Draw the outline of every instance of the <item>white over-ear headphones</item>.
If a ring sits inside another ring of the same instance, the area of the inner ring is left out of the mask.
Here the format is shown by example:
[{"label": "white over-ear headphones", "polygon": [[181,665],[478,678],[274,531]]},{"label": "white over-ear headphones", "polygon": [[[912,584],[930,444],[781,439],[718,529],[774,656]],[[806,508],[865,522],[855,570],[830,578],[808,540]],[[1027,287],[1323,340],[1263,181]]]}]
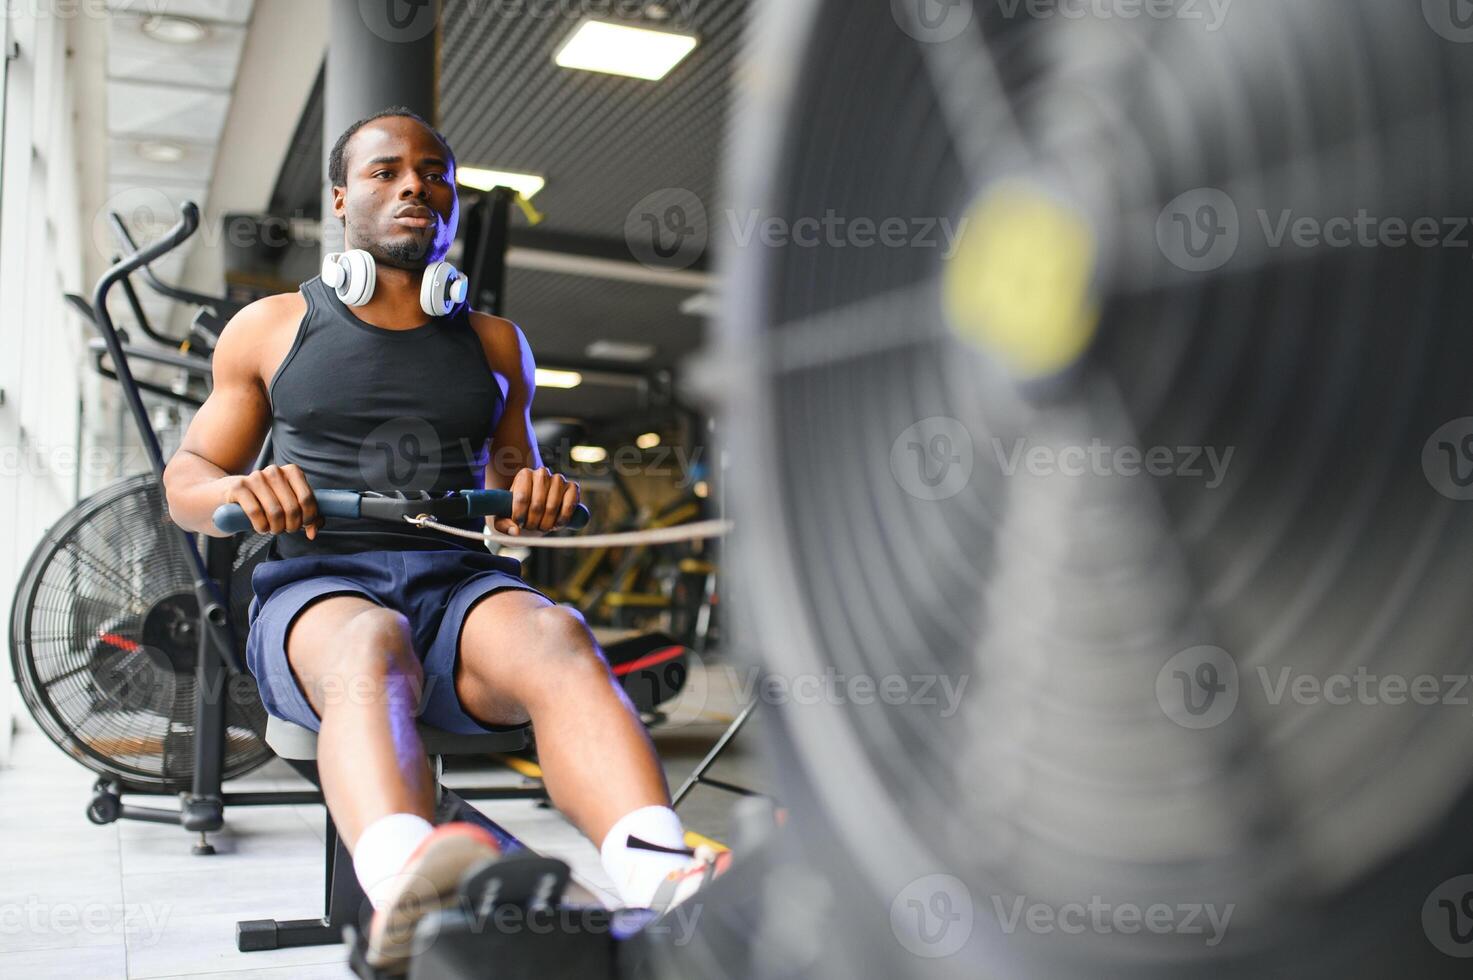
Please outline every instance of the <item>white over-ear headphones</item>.
[{"label": "white over-ear headphones", "polygon": [[[326,285],[333,289],[344,304],[351,307],[363,306],[373,298],[376,284],[376,266],[372,255],[364,249],[354,249],[340,253],[330,253],[324,258],[321,269],[321,278]],[[427,315],[439,317],[448,315],[452,309],[466,300],[468,292],[468,279],[448,262],[438,261],[426,267],[421,281],[420,306]]]}]

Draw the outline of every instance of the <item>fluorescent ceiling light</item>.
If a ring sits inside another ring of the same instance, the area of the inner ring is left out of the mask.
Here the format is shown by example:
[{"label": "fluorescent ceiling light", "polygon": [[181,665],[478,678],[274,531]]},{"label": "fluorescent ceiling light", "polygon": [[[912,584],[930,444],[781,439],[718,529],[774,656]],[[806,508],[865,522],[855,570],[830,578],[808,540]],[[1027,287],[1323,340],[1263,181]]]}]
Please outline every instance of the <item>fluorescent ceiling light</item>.
[{"label": "fluorescent ceiling light", "polygon": [[582,384],[583,378],[579,372],[537,368],[535,372],[535,385],[540,388],[569,389],[575,388]]},{"label": "fluorescent ceiling light", "polygon": [[654,356],[656,349],[655,345],[631,342],[600,340],[587,346],[585,350],[586,355],[591,358],[630,363],[646,362]]},{"label": "fluorescent ceiling light", "polygon": [[498,186],[508,187],[518,192],[523,197],[529,200],[545,186],[545,178],[536,175],[467,166],[458,168],[456,177],[458,184],[482,191],[489,191]]},{"label": "fluorescent ceiling light", "polygon": [[561,67],[599,72],[649,80],[661,80],[698,46],[698,38],[689,34],[660,29],[654,29],[589,18],[582,22],[555,55],[555,63]]},{"label": "fluorescent ceiling light", "polygon": [[147,161],[157,163],[177,163],[183,160],[185,156],[185,147],[173,142],[164,140],[145,140],[138,143],[135,148],[137,155]]},{"label": "fluorescent ceiling light", "polygon": [[661,439],[660,435],[654,431],[640,435],[636,440],[636,445],[639,449],[646,450],[652,449],[660,445]]},{"label": "fluorescent ceiling light", "polygon": [[207,37],[209,32],[205,25],[196,20],[189,18],[172,15],[155,15],[144,20],[141,25],[141,31],[155,40],[170,44],[183,45],[199,43]]},{"label": "fluorescent ceiling light", "polygon": [[581,445],[572,447],[570,454],[572,460],[579,463],[590,464],[602,462],[608,457],[607,450],[600,447]]}]

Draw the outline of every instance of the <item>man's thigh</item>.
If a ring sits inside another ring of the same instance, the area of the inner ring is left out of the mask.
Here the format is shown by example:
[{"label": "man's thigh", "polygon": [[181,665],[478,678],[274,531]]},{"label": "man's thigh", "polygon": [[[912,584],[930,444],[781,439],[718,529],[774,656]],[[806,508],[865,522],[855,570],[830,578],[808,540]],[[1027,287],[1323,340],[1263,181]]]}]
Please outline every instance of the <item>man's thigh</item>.
[{"label": "man's thigh", "polygon": [[536,614],[554,605],[539,593],[516,589],[506,589],[481,598],[469,610],[461,627],[454,670],[454,685],[459,702],[479,721],[489,725],[504,726],[525,724],[529,719],[519,692],[528,671],[535,668],[528,661],[538,642]]},{"label": "man's thigh", "polygon": [[323,681],[341,671],[344,634],[349,624],[360,614],[385,608],[362,595],[337,594],[319,598],[303,608],[288,630],[285,645],[288,663],[295,679],[320,719],[325,709]]}]

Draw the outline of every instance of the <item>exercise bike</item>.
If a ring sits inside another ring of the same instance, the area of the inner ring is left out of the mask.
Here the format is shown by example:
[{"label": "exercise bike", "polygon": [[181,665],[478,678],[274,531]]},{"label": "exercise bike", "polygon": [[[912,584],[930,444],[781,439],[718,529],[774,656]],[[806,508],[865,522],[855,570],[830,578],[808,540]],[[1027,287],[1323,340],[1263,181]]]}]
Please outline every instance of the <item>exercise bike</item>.
[{"label": "exercise bike", "polygon": [[[96,824],[128,819],[174,824],[199,834],[195,854],[214,853],[206,835],[222,828],[225,806],[320,803],[318,791],[223,792],[222,783],[253,771],[273,757],[263,738],[266,716],[253,680],[242,668],[245,636],[231,627],[242,620],[250,598],[250,572],[264,556],[267,536],[198,540],[169,522],[161,487],[165,461],[142,398],[142,391],[196,407],[209,380],[209,358],[199,353],[162,351],[134,345],[115,327],[106,303],[120,285],[143,333],[162,343],[181,343],[152,329],[128,277],[139,269],[154,289],[179,300],[208,302],[224,316],[226,301],[170,288],[153,277],[148,265],[182,245],[198,229],[199,209],[189,202],[175,227],[146,249],[133,248],[99,279],[90,302],[74,295],[66,298],[101,334],[92,343],[97,370],[118,381],[150,463],[150,472],[125,478],[82,501],[43,534],[20,579],[10,622],[11,660],[23,700],[45,734],[67,754],[99,775],[86,814]],[[129,366],[133,357],[182,370],[183,383],[170,388],[137,381]],[[179,796],[177,810],[124,804],[123,795]],[[114,215],[114,230],[131,247],[126,230]],[[210,350],[203,337],[194,349]]]}]

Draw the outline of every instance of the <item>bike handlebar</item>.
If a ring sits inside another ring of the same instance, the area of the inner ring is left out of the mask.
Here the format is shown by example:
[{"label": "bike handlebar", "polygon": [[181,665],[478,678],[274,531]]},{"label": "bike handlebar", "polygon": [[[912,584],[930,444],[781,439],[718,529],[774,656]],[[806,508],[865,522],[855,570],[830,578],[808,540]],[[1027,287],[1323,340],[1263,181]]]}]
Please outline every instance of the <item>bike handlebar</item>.
[{"label": "bike handlebar", "polygon": [[[507,490],[464,490],[436,497],[426,493],[418,496],[391,496],[348,490],[323,489],[313,491],[319,514],[325,518],[378,520],[397,523],[408,517],[427,515],[440,520],[470,517],[510,517],[514,496]],[[252,531],[254,526],[239,504],[225,504],[215,510],[212,520],[216,528],[230,534]],[[591,519],[586,505],[578,504],[568,527],[581,530]]]}]

